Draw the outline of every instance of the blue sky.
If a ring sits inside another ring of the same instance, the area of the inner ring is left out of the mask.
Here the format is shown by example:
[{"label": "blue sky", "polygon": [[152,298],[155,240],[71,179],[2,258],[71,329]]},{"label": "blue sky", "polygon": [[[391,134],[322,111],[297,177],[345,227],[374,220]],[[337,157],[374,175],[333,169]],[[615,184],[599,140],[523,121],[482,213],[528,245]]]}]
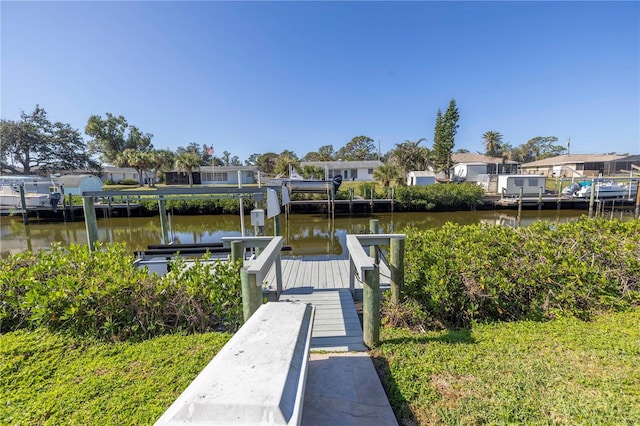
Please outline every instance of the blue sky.
[{"label": "blue sky", "polygon": [[536,136],[557,136],[561,144],[571,137],[571,153],[640,153],[640,2],[102,2],[1,2],[1,118],[18,120],[21,109],[30,113],[36,104],[45,108],[52,120],[63,121],[82,131],[90,115],[110,112],[153,134],[154,147],[172,149],[192,143],[213,145],[218,156],[227,151],[243,160],[253,153],[295,151],[300,157],[327,144],[337,150],[355,136],[366,135],[380,143],[383,154],[401,142],[425,137],[430,148],[437,109],[446,110],[450,99],[455,99],[461,114],[455,148],[483,151],[482,134],[491,129],[502,133],[505,141],[517,146]]}]

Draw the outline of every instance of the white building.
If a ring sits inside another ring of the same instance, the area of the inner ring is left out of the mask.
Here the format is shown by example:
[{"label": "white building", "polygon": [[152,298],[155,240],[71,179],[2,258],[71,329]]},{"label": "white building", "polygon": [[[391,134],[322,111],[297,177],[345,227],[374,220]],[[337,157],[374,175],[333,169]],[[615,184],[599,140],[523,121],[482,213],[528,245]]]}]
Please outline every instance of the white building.
[{"label": "white building", "polygon": [[330,179],[337,175],[341,175],[345,181],[374,181],[373,172],[379,167],[384,164],[380,161],[312,161],[308,162],[301,162],[300,167],[310,166],[323,168],[328,174],[327,178]]},{"label": "white building", "polygon": [[545,184],[545,176],[539,175],[525,174],[527,175],[498,175],[498,192],[504,195],[519,195],[520,189],[522,188],[524,196],[530,196],[539,195],[540,189],[544,192]]},{"label": "white building", "polygon": [[409,171],[407,178],[407,185],[412,186],[422,186],[431,185],[436,183],[436,175],[431,171]]}]

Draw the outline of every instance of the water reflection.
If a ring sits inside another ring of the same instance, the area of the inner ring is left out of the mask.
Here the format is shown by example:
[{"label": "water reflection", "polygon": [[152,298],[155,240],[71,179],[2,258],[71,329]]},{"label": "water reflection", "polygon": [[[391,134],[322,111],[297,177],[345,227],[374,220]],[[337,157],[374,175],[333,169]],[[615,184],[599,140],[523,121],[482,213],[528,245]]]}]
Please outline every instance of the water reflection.
[{"label": "water reflection", "polygon": [[[463,224],[485,223],[516,226],[516,212],[508,210],[492,211],[425,213],[383,213],[372,216],[354,217],[336,217],[333,221],[319,215],[292,215],[289,219],[281,218],[281,232],[285,239],[285,244],[292,246],[294,255],[336,255],[346,257],[346,234],[368,233],[370,219],[378,219],[380,233],[401,233],[407,227],[426,229],[439,227],[448,222]],[[48,247],[53,241],[64,244],[87,244],[85,222],[61,223],[32,222],[26,228],[19,217],[0,217],[0,256],[27,250],[36,250]],[[177,243],[219,242],[222,237],[241,236],[240,217],[233,215],[202,215],[198,216],[172,216],[169,221],[170,233]],[[143,250],[150,244],[160,244],[162,233],[158,217],[135,217],[129,218],[99,218],[98,223],[98,239],[104,242],[126,242],[131,250]],[[522,211],[521,226],[526,226],[539,219],[561,222],[574,219],[585,213],[585,210]],[[245,217],[246,235],[254,235],[249,216]],[[266,226],[266,235],[273,235],[273,220],[268,220]]]}]

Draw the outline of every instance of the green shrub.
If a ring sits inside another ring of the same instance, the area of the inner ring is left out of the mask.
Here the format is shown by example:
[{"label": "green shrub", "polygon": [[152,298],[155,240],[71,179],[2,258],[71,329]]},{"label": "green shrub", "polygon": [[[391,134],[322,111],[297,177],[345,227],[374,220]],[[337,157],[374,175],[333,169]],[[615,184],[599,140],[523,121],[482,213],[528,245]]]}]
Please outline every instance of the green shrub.
[{"label": "green shrub", "polygon": [[479,225],[464,226],[447,223],[440,229],[420,231],[409,229],[405,262],[406,268],[405,289],[408,296],[418,301],[434,319],[448,325],[465,326],[475,321],[497,320],[538,319],[550,318],[561,315],[571,315],[586,319],[601,311],[622,309],[640,302],[640,222],[627,222],[583,219],[553,226],[546,222],[538,222],[527,228],[515,229],[501,226]]},{"label": "green shrub", "polygon": [[424,186],[403,186],[397,187],[396,194],[399,208],[406,211],[426,211],[435,210],[474,209],[483,203],[482,198],[484,194],[482,187],[472,183],[463,183],[459,184],[439,184]]},{"label": "green shrub", "polygon": [[118,184],[123,185],[139,185],[139,183],[137,179],[131,178],[125,178],[118,181]]},{"label": "green shrub", "polygon": [[[194,199],[170,200],[166,202],[166,210],[179,215],[219,214],[239,214],[240,210],[238,198],[226,198],[216,199],[212,198],[204,199],[199,199],[194,197]],[[146,214],[154,214],[158,212],[158,204],[157,199],[142,199],[141,204]],[[242,203],[246,214],[256,205],[253,200],[247,199]]]},{"label": "green shrub", "polygon": [[55,243],[50,250],[23,253],[7,258],[0,269],[0,332],[44,326],[52,330],[62,330],[75,335],[94,335],[112,340],[141,339],[174,331],[201,332],[212,330],[235,330],[239,325],[242,315],[238,265],[224,262],[207,262],[208,259],[196,260],[191,268],[187,269],[184,260],[178,259],[172,264],[172,273],[160,277],[132,264],[134,259],[124,244],[98,245],[97,250],[91,254],[86,246],[72,245],[67,248]]},{"label": "green shrub", "polygon": [[113,180],[109,179],[107,179],[104,183],[104,185],[115,185],[115,182]]}]

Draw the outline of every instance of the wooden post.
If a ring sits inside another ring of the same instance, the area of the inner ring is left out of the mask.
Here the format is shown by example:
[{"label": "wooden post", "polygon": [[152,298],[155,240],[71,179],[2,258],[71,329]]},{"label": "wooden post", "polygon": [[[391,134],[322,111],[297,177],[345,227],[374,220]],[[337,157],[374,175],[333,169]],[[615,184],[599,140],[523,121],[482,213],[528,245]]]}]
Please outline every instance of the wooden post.
[{"label": "wooden post", "polygon": [[375,212],[374,211],[374,201],[375,187],[372,187],[371,190],[371,198],[370,205],[371,213]]},{"label": "wooden post", "polygon": [[29,224],[27,207],[26,205],[26,201],[24,189],[24,185],[20,183],[19,188],[20,198],[21,202],[22,212],[22,216],[24,225],[28,225]]},{"label": "wooden post", "polygon": [[281,236],[280,221],[280,215],[276,215],[275,217],[274,215],[274,236]]},{"label": "wooden post", "polygon": [[543,187],[540,187],[539,189],[538,206],[538,210],[541,211],[542,207],[542,201]]},{"label": "wooden post", "polygon": [[560,182],[559,187],[557,187],[558,194],[557,201],[557,210],[559,211],[561,207],[562,189],[563,178],[560,178]]},{"label": "wooden post", "polygon": [[592,178],[592,181],[590,189],[590,196],[589,207],[588,216],[590,219],[593,215],[593,211],[595,195],[595,182]]},{"label": "wooden post", "polygon": [[70,211],[71,221],[75,221],[75,214],[73,202],[73,195],[71,194],[69,194],[69,198],[68,202]]},{"label": "wooden post", "polygon": [[65,197],[64,189],[64,185],[60,185],[61,201],[62,204],[63,220],[66,223],[68,219],[67,205]]},{"label": "wooden post", "polygon": [[131,213],[130,200],[129,196],[126,196],[126,203],[127,217],[131,217]]},{"label": "wooden post", "polygon": [[350,216],[353,212],[353,204],[354,192],[354,188],[349,188],[349,210]]},{"label": "wooden post", "polygon": [[404,280],[404,253],[405,243],[404,239],[396,238],[392,238],[390,241],[390,264],[391,280],[392,302],[398,304],[402,299],[402,291]]},{"label": "wooden post", "polygon": [[392,188],[391,189],[391,210],[392,214],[394,212],[395,198],[395,187],[394,187]]},{"label": "wooden post", "polygon": [[169,244],[169,238],[167,222],[167,217],[164,198],[161,194],[158,199],[158,204],[159,212],[161,227],[163,241],[161,242],[164,244]]},{"label": "wooden post", "polygon": [[379,344],[380,314],[380,297],[379,272],[377,264],[374,269],[365,271],[365,278],[363,288],[363,338],[364,342],[369,348],[373,348]]},{"label": "wooden post", "polygon": [[256,276],[248,273],[248,269],[244,267],[240,270],[241,278],[242,292],[243,314],[245,322],[255,313],[262,303],[262,288],[256,284]]},{"label": "wooden post", "polygon": [[230,258],[231,262],[235,262],[239,260],[244,260],[244,247],[242,241],[232,241],[231,244],[231,253]]},{"label": "wooden post", "polygon": [[[370,230],[371,234],[378,234],[379,232],[379,220],[375,219],[371,219],[370,222]],[[377,251],[376,250],[376,246],[372,245],[370,248],[370,257],[375,258],[376,258]]]},{"label": "wooden post", "polygon": [[96,213],[93,198],[89,196],[83,196],[83,206],[88,245],[90,251],[95,251],[95,244],[98,240],[98,230]]},{"label": "wooden post", "polygon": [[614,220],[613,219],[615,207],[615,200],[616,199],[612,200],[611,208],[610,219],[610,220]]},{"label": "wooden post", "polygon": [[523,196],[523,190],[522,186],[519,190],[518,207],[517,220],[516,227],[519,227],[520,225],[522,212]]}]

